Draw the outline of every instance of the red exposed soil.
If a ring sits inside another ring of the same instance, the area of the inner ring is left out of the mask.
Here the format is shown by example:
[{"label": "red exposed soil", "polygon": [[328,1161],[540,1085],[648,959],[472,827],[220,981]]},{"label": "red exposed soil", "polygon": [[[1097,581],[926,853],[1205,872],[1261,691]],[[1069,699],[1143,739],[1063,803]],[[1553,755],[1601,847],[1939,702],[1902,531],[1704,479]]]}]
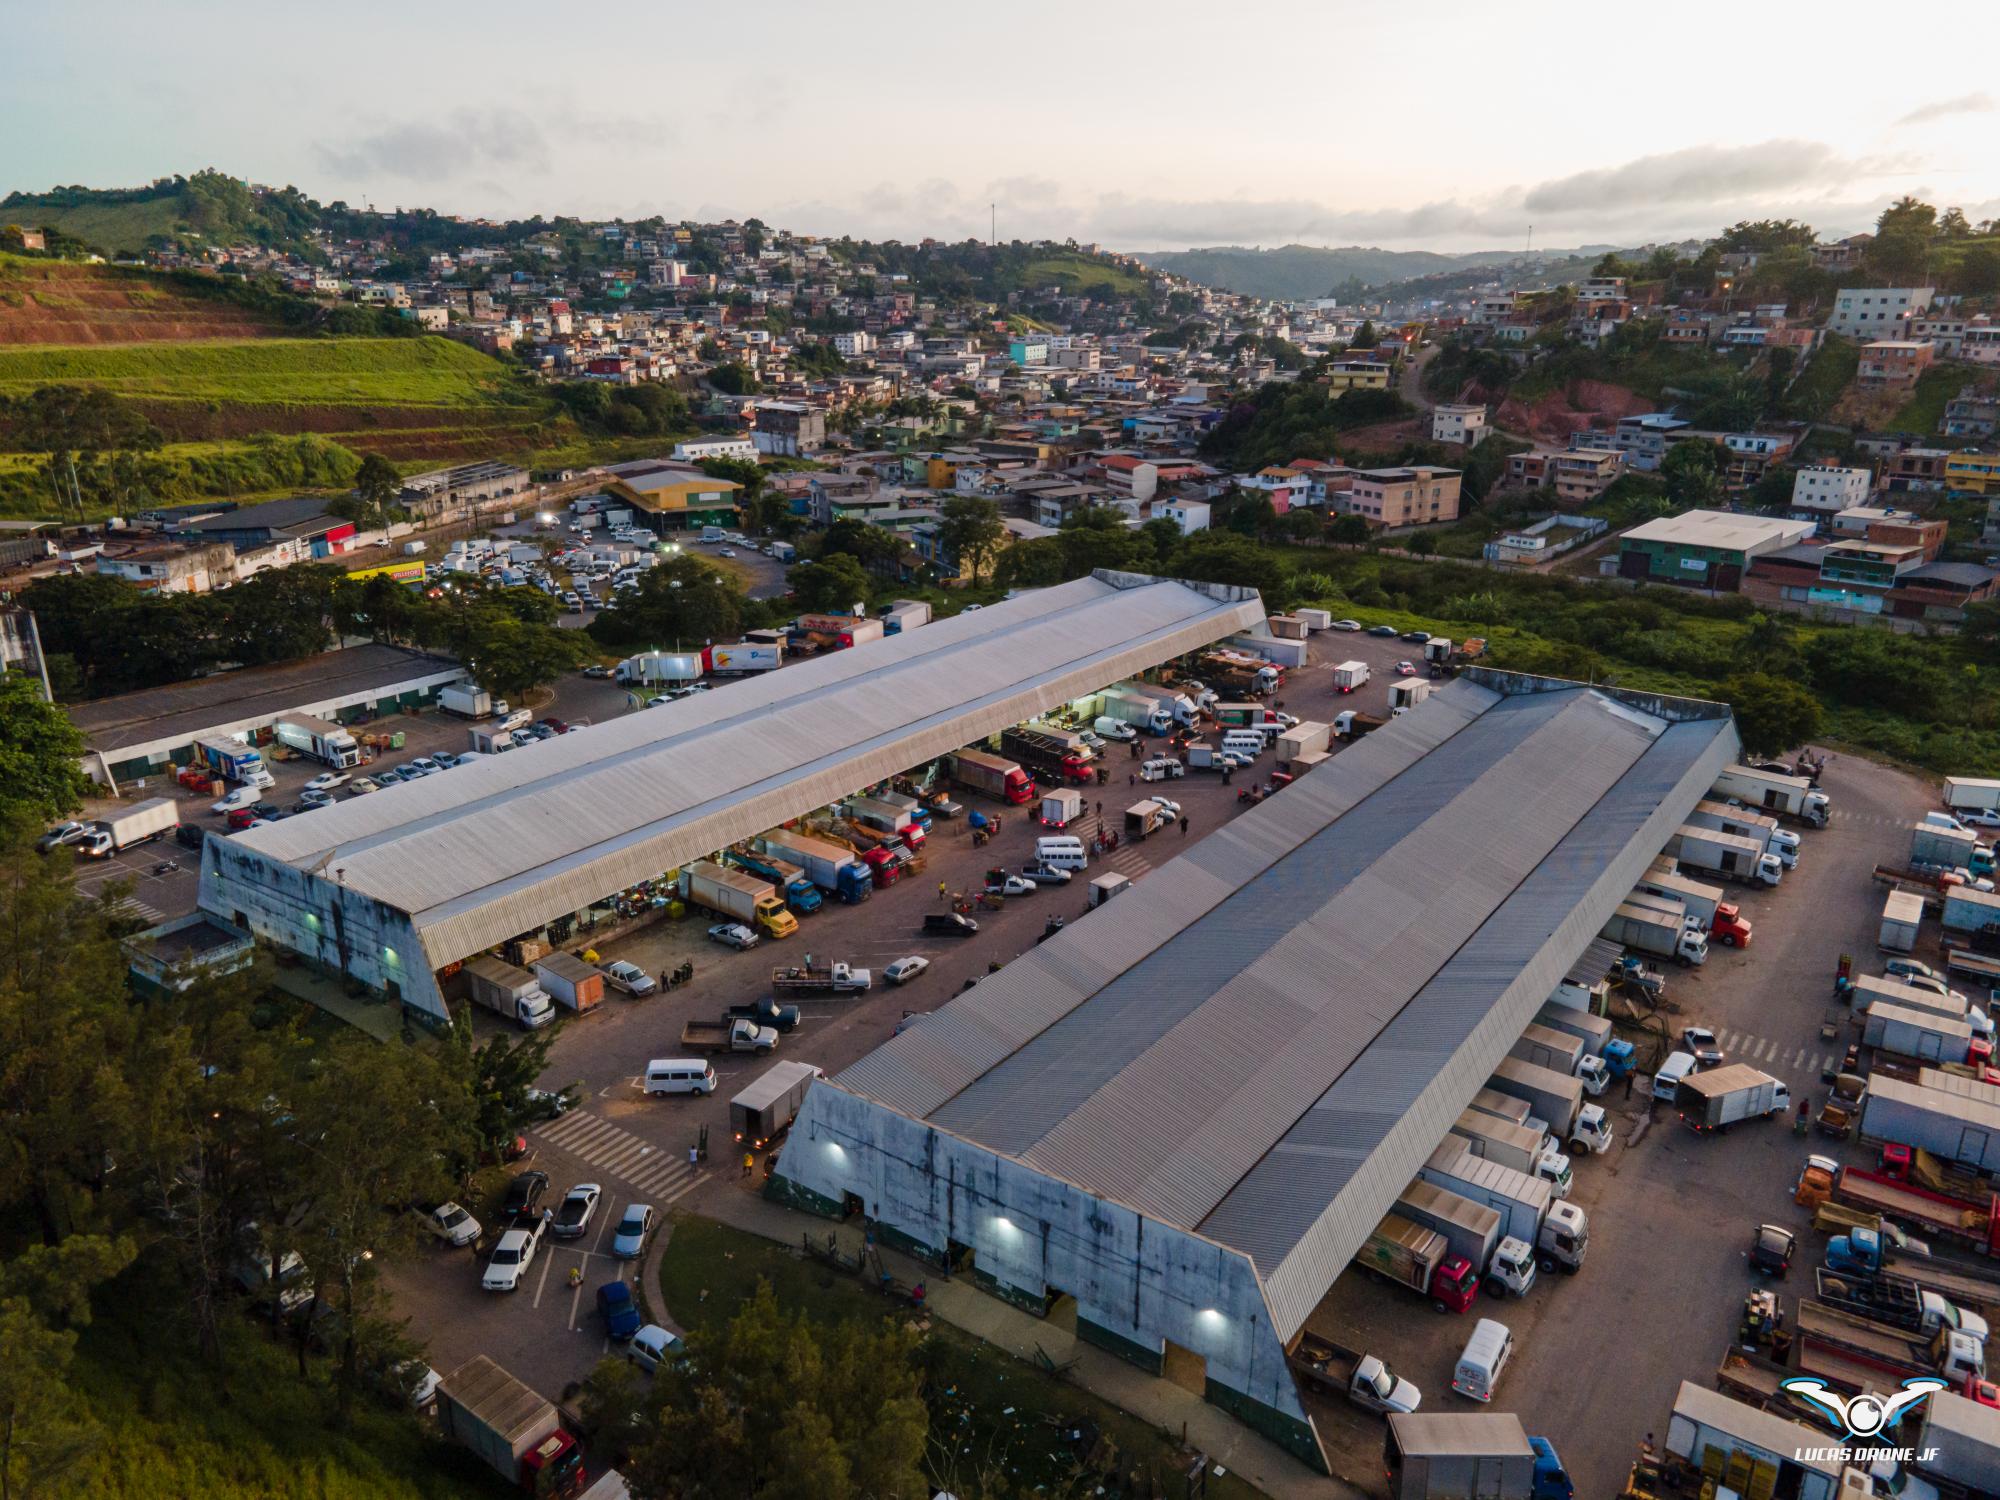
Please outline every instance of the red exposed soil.
[{"label": "red exposed soil", "polygon": [[1501,404],[1495,416],[1495,425],[1502,430],[1527,434],[1538,441],[1561,445],[1575,432],[1616,423],[1618,419],[1652,410],[1654,406],[1627,388],[1603,382],[1586,380],[1574,382],[1569,388],[1524,402],[1511,396]]},{"label": "red exposed soil", "polygon": [[200,339],[242,339],[280,335],[283,331],[244,309],[183,294],[162,283],[130,278],[99,267],[62,263],[0,270],[0,345],[33,344],[89,345]]}]

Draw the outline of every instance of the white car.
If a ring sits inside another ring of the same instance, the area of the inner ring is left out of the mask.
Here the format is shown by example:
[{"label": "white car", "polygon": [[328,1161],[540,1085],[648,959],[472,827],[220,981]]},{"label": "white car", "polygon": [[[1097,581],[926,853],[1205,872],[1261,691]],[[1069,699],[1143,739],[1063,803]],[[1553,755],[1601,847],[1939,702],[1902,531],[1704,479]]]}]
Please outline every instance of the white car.
[{"label": "white car", "polygon": [[898,959],[888,964],[884,971],[886,981],[892,985],[902,985],[918,977],[930,967],[930,960],[924,956],[913,955]]},{"label": "white car", "polygon": [[646,971],[627,961],[619,960],[604,966],[604,973],[612,986],[631,996],[638,997],[652,994],[657,989],[657,982]]},{"label": "white car", "polygon": [[478,1239],[483,1231],[481,1223],[455,1201],[446,1201],[422,1215],[426,1228],[440,1239],[455,1247],[469,1245]]},{"label": "white car", "polygon": [[2000,810],[1988,809],[1970,809],[1957,811],[1956,815],[1961,823],[1973,827],[1992,829],[2000,829]]},{"label": "white car", "polygon": [[1177,821],[1182,814],[1182,806],[1177,802],[1164,797],[1154,796],[1151,800],[1168,813],[1170,819]]},{"label": "white car", "polygon": [[403,768],[406,776],[410,774],[425,775],[434,774],[442,769],[437,761],[428,756],[420,756],[407,763]]},{"label": "white car", "polygon": [[1035,894],[1039,888],[1036,883],[1017,875],[1008,874],[997,882],[989,880],[986,886],[988,893],[1004,896],[1025,896]]},{"label": "white car", "polygon": [[409,1403],[412,1408],[420,1411],[429,1407],[436,1399],[441,1380],[436,1370],[419,1360],[399,1362],[392,1371],[399,1384],[406,1385]]},{"label": "white car", "polygon": [[539,1234],[525,1227],[513,1227],[502,1234],[482,1278],[482,1289],[495,1292],[511,1292],[516,1290],[539,1249]]},{"label": "white car", "polygon": [[722,923],[710,927],[707,931],[707,938],[738,950],[746,950],[759,944],[759,936],[749,928],[739,923]]},{"label": "white car", "polygon": [[310,792],[327,792],[346,784],[352,779],[349,774],[341,772],[329,771],[315,776],[306,783],[303,790]]},{"label": "white car", "polygon": [[374,779],[367,777],[363,777],[355,779],[349,789],[351,794],[368,794],[379,790],[380,786]]},{"label": "white car", "polygon": [[656,1324],[648,1324],[638,1330],[627,1343],[625,1350],[626,1358],[650,1375],[662,1364],[679,1358],[684,1351],[683,1341],[676,1335]]},{"label": "white car", "polygon": [[725,558],[735,558],[737,555],[733,548],[727,547],[723,547],[718,550],[718,556]]},{"label": "white car", "polygon": [[1363,628],[1361,622],[1351,619],[1341,619],[1331,623],[1332,630],[1344,632],[1360,632]]},{"label": "white car", "polygon": [[226,796],[212,805],[211,811],[218,815],[224,815],[237,810],[255,805],[260,799],[260,789],[250,786],[242,786],[231,792]]}]

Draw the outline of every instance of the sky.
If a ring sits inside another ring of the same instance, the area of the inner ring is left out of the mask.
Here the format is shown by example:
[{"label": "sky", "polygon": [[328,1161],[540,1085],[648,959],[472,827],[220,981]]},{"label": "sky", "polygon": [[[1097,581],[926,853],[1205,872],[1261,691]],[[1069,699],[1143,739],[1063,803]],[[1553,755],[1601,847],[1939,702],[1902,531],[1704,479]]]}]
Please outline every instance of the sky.
[{"label": "sky", "polygon": [[714,4],[484,0],[478,5],[353,0],[336,7],[212,0],[71,0],[0,8],[0,192],[73,184],[123,186],[205,167],[346,202],[494,217],[757,218],[798,232],[900,238],[986,236],[1070,239],[1130,250],[1225,244],[1360,244],[1435,251],[1653,242],[1708,235],[1741,217],[1800,217],[1829,237],[1867,228],[1883,204],[1908,191],[1982,221],[2000,214],[2000,84],[1949,60],[1992,56],[2000,31],[1994,0],[1932,0],[1920,23],[1951,47],[1921,46],[1880,3],[1686,3],[1645,16],[1570,0],[1507,7],[1447,0],[1046,1]]}]

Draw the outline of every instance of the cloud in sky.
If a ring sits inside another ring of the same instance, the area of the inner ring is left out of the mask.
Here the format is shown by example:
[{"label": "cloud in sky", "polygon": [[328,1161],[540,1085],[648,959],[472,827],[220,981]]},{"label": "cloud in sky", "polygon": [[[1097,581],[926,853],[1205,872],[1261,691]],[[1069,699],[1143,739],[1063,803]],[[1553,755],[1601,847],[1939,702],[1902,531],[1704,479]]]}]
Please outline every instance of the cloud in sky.
[{"label": "cloud in sky", "polygon": [[1994,112],[2000,105],[1992,95],[1982,91],[1925,104],[1898,118],[1894,123],[1898,127],[1917,125],[1960,115]]}]

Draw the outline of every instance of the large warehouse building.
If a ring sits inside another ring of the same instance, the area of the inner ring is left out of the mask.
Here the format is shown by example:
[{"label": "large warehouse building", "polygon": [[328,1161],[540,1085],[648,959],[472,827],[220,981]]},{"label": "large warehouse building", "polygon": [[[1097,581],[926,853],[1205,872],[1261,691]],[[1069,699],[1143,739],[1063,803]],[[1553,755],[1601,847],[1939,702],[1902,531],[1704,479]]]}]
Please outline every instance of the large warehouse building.
[{"label": "large warehouse building", "polygon": [[468,957],[575,919],[596,904],[708,854],[1116,681],[1262,624],[1263,608],[1254,590],[1104,572],[501,755],[206,845],[200,907],[390,995],[432,1019],[448,1014],[437,973]]},{"label": "large warehouse building", "polygon": [[1727,707],[1475,670],[1243,816],[808,1094],[771,1188],[776,1196],[826,1214],[866,1213],[887,1240],[967,1268],[987,1289],[1039,1313],[1075,1312],[1078,1334],[1205,1394],[1314,1464],[1326,1462],[1285,1353],[1335,1279],[1738,746]]}]

